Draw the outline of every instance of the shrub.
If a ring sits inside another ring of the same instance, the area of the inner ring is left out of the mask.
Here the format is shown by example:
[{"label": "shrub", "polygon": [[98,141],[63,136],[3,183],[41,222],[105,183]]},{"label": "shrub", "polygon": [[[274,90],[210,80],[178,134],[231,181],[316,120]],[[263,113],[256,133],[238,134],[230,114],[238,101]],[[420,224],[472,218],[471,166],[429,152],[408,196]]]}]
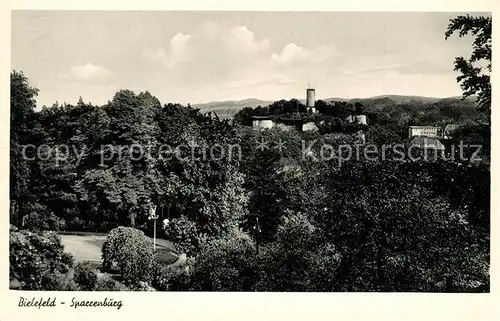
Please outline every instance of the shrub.
[{"label": "shrub", "polygon": [[[304,214],[287,213],[287,216],[282,218],[282,223],[279,225],[275,241],[262,247],[257,260],[259,275],[258,281],[256,283],[254,289],[260,291],[309,291],[315,288],[315,282],[320,282],[323,280],[314,280],[314,273],[320,272],[324,275],[330,273],[334,273],[337,266],[336,262],[338,259],[335,255],[335,250],[332,246],[318,247],[316,240],[318,230]],[[325,254],[324,261],[319,257]]]},{"label": "shrub", "polygon": [[127,291],[131,290],[124,285],[108,276],[105,276],[98,278],[94,291]]},{"label": "shrub", "polygon": [[95,222],[88,220],[84,220],[79,218],[75,216],[70,220],[66,222],[66,228],[67,230],[76,231],[91,231],[95,230],[95,226],[96,226]]},{"label": "shrub", "polygon": [[180,216],[182,217],[172,219],[172,220],[164,231],[168,239],[175,243],[175,249],[181,253],[185,253],[189,256],[191,256],[199,246],[198,232],[195,223],[184,216]]},{"label": "shrub", "polygon": [[54,231],[62,230],[66,227],[64,219],[59,218],[53,213],[47,211],[41,206],[37,206],[35,211],[29,214],[25,223],[24,228],[28,230],[35,231],[51,230]]},{"label": "shrub", "polygon": [[74,269],[71,269],[60,281],[59,291],[80,291],[81,289],[75,281],[74,278]]},{"label": "shrub", "polygon": [[190,290],[191,278],[190,271],[193,264],[193,260],[191,259],[180,264],[176,264],[168,265],[157,264],[155,273],[152,284],[155,289],[161,291],[185,291]]},{"label": "shrub", "polygon": [[207,291],[248,291],[252,288],[256,275],[254,265],[254,259],[256,255],[256,249],[253,240],[246,234],[237,230],[231,232],[224,237],[208,241],[201,246],[200,254],[195,259],[193,273],[193,289]]},{"label": "shrub", "polygon": [[74,279],[81,289],[87,291],[92,291],[95,289],[97,282],[97,273],[94,265],[90,262],[83,262],[78,264],[75,268],[74,275]]},{"label": "shrub", "polygon": [[123,282],[127,285],[135,286],[142,282],[151,282],[155,260],[153,249],[153,245],[150,239],[141,231],[133,228],[123,227],[119,227],[112,230],[108,235],[102,249],[103,266],[108,269],[114,264],[118,265]]},{"label": "shrub", "polygon": [[153,292],[157,290],[148,283],[149,282],[140,281],[138,284],[133,287],[133,290],[136,291],[142,291]]},{"label": "shrub", "polygon": [[54,232],[43,232],[39,234],[24,230],[19,230],[16,228],[11,228],[10,235],[10,280],[12,284],[24,290],[56,290],[60,289],[61,285],[60,281],[72,266],[73,260],[71,255],[63,252],[63,247],[59,238]]}]

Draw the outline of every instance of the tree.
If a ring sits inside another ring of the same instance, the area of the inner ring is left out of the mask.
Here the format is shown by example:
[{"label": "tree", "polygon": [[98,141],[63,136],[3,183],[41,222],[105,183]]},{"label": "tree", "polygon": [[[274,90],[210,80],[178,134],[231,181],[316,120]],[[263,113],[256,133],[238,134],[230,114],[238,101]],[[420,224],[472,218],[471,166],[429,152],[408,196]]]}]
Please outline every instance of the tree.
[{"label": "tree", "polygon": [[356,115],[361,115],[363,114],[365,110],[365,106],[361,103],[360,102],[356,102],[354,105]]},{"label": "tree", "polygon": [[30,116],[32,115],[36,107],[36,101],[35,99],[38,94],[38,89],[30,85],[27,78],[22,71],[19,72],[14,70],[10,76],[11,85],[10,92],[11,96],[10,100],[11,106],[11,138],[17,141],[25,129]]},{"label": "tree", "polygon": [[196,227],[196,223],[189,219],[185,216],[180,216],[172,219],[168,225],[165,230],[165,234],[169,240],[175,243],[176,250],[189,256],[193,256],[196,252],[199,246],[200,237]]},{"label": "tree", "polygon": [[120,273],[123,281],[126,285],[137,286],[142,282],[151,282],[155,260],[152,241],[141,231],[130,227],[119,227],[110,231],[102,248],[103,267],[110,268],[115,264],[119,267]]},{"label": "tree", "polygon": [[477,94],[477,100],[479,109],[489,113],[491,108],[491,84],[490,80],[492,51],[492,18],[482,16],[476,17],[469,15],[465,15],[451,19],[445,34],[445,39],[449,38],[457,31],[460,38],[470,34],[475,37],[473,44],[472,53],[469,59],[462,57],[456,57],[455,62],[455,71],[459,71],[461,75],[457,77],[457,81],[461,84],[464,98]]},{"label": "tree", "polygon": [[328,242],[317,242],[323,239],[318,237],[322,233],[305,214],[298,214],[289,212],[283,217],[276,234],[276,241],[265,245],[257,258],[258,276],[254,289],[258,291],[331,291],[336,283],[336,273],[341,261],[341,256],[337,248]]},{"label": "tree", "polygon": [[318,227],[324,231],[323,237],[338,248],[343,259],[337,272],[336,291],[405,291],[466,292],[485,291],[489,286],[488,249],[477,228],[471,226],[467,213],[453,204],[445,197],[436,194],[433,189],[439,179],[433,172],[434,164],[429,162],[416,162],[412,163],[389,161],[381,162],[361,161],[350,161],[338,169],[326,165],[322,174],[325,196],[323,205],[324,211],[319,212],[313,217]]},{"label": "tree", "polygon": [[[247,194],[243,187],[244,178],[239,169],[240,163],[238,152],[233,146],[239,147],[242,139],[237,136],[236,129],[228,120],[221,120],[211,114],[203,115],[189,107],[168,105],[163,108],[159,121],[159,126],[165,134],[161,138],[161,142],[174,148],[179,147],[174,155],[166,155],[158,161],[159,172],[166,179],[163,185],[164,211],[171,219],[182,217],[194,222],[198,234],[214,236],[225,232],[238,225],[239,221],[246,211]],[[191,238],[194,244],[196,248],[196,238]]]},{"label": "tree", "polygon": [[281,99],[283,100],[276,101],[272,103],[272,104],[268,106],[269,110],[269,114],[273,115],[277,115],[295,113],[304,113],[308,112],[306,106],[296,99],[287,100]]},{"label": "tree", "polygon": [[[43,223],[44,219],[50,223],[52,216],[58,217],[62,222],[61,229],[67,228],[66,221],[73,221],[82,217],[78,202],[74,184],[78,176],[79,166],[86,163],[87,153],[93,144],[90,132],[93,128],[93,115],[98,108],[82,103],[76,106],[70,105],[50,107],[36,113],[33,118],[33,136],[32,143],[43,151],[42,157],[35,157],[30,161],[32,166],[31,177],[32,183],[30,189],[32,196],[36,197],[37,205],[28,215],[28,224],[36,218]],[[49,150],[44,149],[40,146],[49,146]]]},{"label": "tree", "polygon": [[27,144],[32,134],[29,124],[32,119],[36,105],[36,97],[38,93],[38,89],[31,86],[27,78],[22,72],[14,71],[10,75],[10,116],[10,190],[11,210],[10,214],[11,222],[20,227],[30,202],[30,188],[31,167],[29,162],[23,155],[23,145]]},{"label": "tree", "polygon": [[260,229],[259,238],[259,242],[270,242],[275,236],[280,218],[283,214],[288,204],[287,199],[287,191],[285,179],[285,174],[281,171],[280,154],[275,148],[261,151],[255,150],[249,161],[249,167],[246,173],[246,178],[245,187],[250,191],[249,204],[249,214],[245,217],[244,226],[247,230],[252,231],[255,229],[258,218]]},{"label": "tree", "polygon": [[63,252],[63,246],[59,238],[55,233],[49,232],[43,232],[39,234],[24,230],[20,230],[11,226],[9,242],[10,246],[9,264],[10,268],[10,280],[12,284],[17,283],[22,290],[61,290],[61,280],[71,267],[73,262],[72,256]]},{"label": "tree", "polygon": [[328,113],[328,109],[332,107],[331,106],[327,101],[321,100],[317,100],[315,103],[315,108],[318,112],[322,114],[326,114]]},{"label": "tree", "polygon": [[237,112],[234,116],[233,118],[236,123],[246,126],[252,126],[252,118],[254,115],[254,109],[250,107],[245,107]]},{"label": "tree", "polygon": [[96,164],[86,169],[75,185],[82,201],[86,202],[97,200],[101,208],[109,209],[116,214],[119,224],[128,224],[133,227],[139,222],[144,224],[150,203],[157,201],[161,192],[161,176],[157,173],[154,161],[158,144],[158,138],[160,130],[155,120],[160,110],[160,103],[156,98],[147,92],[137,95],[133,92],[128,90],[122,90],[116,93],[112,101],[104,108],[109,122],[103,123],[106,127],[100,140],[101,146],[95,146],[100,157],[105,161],[101,164]]},{"label": "tree", "polygon": [[380,146],[386,145],[388,146],[392,144],[398,144],[402,142],[401,137],[395,132],[389,128],[379,125],[373,125],[375,126],[370,126],[367,132],[367,142]]},{"label": "tree", "polygon": [[205,291],[250,291],[255,281],[256,272],[254,264],[256,252],[255,244],[250,236],[238,230],[233,230],[223,237],[206,241],[202,245],[200,253],[196,258],[194,263],[192,281],[193,279],[193,289]]}]

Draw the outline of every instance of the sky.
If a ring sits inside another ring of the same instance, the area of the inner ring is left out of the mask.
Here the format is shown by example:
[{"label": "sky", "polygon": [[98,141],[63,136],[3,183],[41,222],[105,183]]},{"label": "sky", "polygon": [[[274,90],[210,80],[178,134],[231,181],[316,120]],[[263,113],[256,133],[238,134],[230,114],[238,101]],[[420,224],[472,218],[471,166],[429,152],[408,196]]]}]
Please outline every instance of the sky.
[{"label": "sky", "polygon": [[103,11],[12,11],[12,69],[23,71],[33,85],[40,90],[37,100],[38,106],[51,105],[55,102],[77,103],[79,97],[94,104],[105,104],[119,89],[130,89],[137,93],[147,90],[159,98],[162,103],[176,102],[184,104],[252,98],[275,100],[305,97],[305,89],[310,85],[315,88],[317,99],[330,97],[357,98],[394,94],[445,97],[462,95],[453,66],[455,56],[470,56],[472,39],[453,37],[446,41],[444,35],[450,18],[460,14],[447,12],[418,13],[402,12],[233,12]]}]

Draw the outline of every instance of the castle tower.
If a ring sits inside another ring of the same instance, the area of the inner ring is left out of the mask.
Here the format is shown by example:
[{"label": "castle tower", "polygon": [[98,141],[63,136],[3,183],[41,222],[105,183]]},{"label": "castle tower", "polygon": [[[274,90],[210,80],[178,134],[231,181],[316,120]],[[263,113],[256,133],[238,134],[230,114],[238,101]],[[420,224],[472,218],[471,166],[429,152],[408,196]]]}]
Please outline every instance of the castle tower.
[{"label": "castle tower", "polygon": [[308,88],[306,91],[306,106],[309,111],[310,109],[312,113],[314,113],[316,112],[315,107],[315,89]]}]

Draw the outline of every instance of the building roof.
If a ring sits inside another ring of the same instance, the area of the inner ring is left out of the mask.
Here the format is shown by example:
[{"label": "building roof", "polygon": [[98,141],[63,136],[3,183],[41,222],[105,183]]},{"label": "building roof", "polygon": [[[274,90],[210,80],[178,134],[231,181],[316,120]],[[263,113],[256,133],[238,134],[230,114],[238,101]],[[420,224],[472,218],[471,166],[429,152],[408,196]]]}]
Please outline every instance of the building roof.
[{"label": "building roof", "polygon": [[252,116],[252,120],[271,120],[272,118],[272,116],[268,115],[270,116]]},{"label": "building roof", "polygon": [[416,145],[420,147],[421,148],[435,149],[440,150],[444,150],[445,146],[436,138],[428,137],[424,137],[416,136],[418,137],[414,137],[411,141],[411,145]]},{"label": "building roof", "polygon": [[439,128],[435,126],[430,126],[431,125],[427,126],[409,126],[410,128],[417,129],[432,128],[437,128],[435,129]]}]

